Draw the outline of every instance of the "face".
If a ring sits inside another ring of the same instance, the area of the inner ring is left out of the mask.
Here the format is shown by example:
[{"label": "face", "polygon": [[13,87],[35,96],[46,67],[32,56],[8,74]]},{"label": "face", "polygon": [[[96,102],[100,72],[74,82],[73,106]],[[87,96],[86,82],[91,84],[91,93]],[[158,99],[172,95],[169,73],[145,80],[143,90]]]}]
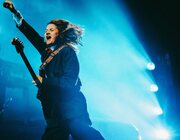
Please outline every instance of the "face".
[{"label": "face", "polygon": [[44,33],[46,44],[49,45],[54,45],[56,43],[57,39],[57,38],[59,35],[59,31],[56,25],[52,24],[48,24],[46,28],[45,35]]}]

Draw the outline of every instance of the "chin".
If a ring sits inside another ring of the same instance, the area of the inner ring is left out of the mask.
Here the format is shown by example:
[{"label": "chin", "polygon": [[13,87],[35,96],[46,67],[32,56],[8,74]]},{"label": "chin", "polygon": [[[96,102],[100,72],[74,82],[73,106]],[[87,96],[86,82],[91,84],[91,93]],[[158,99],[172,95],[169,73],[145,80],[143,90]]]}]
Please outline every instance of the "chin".
[{"label": "chin", "polygon": [[49,47],[54,45],[54,43],[47,43],[46,41],[46,45],[49,46]]},{"label": "chin", "polygon": [[46,45],[50,45],[54,43],[51,42],[46,42]]}]

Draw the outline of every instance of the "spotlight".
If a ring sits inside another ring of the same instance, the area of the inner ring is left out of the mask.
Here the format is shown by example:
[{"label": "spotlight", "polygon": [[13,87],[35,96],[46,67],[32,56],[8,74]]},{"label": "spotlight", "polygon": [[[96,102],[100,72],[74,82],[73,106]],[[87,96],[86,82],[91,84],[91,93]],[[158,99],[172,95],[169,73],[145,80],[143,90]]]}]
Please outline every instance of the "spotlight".
[{"label": "spotlight", "polygon": [[156,115],[162,115],[163,114],[163,110],[159,107],[154,107],[153,109],[153,113]]},{"label": "spotlight", "polygon": [[158,86],[156,84],[152,84],[150,87],[150,91],[155,92],[159,91],[158,90]]},{"label": "spotlight", "polygon": [[149,62],[147,65],[147,69],[150,70],[154,70],[155,68],[155,64],[153,62]]},{"label": "spotlight", "polygon": [[155,135],[156,139],[161,140],[170,140],[170,133],[167,129],[163,128],[158,128],[160,129],[155,130]]}]

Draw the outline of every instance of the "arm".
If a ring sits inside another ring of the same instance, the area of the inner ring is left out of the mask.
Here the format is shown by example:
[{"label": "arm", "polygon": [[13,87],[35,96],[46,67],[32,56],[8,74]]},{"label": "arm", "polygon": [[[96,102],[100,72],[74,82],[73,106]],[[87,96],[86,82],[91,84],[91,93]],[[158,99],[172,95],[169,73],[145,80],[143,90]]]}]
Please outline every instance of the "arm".
[{"label": "arm", "polygon": [[43,50],[44,50],[46,45],[45,45],[43,37],[42,37],[26,22],[23,18],[22,23],[19,27],[17,24],[17,27],[27,38],[39,52],[41,54]]},{"label": "arm", "polygon": [[27,23],[23,18],[20,12],[15,9],[14,4],[10,1],[5,1],[3,4],[4,7],[8,9],[12,12],[14,21],[15,21],[16,25],[19,29],[28,39],[40,53],[45,49],[45,45],[43,37],[42,37]]}]

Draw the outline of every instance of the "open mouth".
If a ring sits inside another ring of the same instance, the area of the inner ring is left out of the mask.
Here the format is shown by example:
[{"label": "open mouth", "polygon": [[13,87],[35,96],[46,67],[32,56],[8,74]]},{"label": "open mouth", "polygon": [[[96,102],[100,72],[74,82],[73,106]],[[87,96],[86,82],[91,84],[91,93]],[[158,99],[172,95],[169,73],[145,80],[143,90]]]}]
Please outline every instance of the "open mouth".
[{"label": "open mouth", "polygon": [[51,36],[46,36],[47,41],[48,40],[51,39]]}]

